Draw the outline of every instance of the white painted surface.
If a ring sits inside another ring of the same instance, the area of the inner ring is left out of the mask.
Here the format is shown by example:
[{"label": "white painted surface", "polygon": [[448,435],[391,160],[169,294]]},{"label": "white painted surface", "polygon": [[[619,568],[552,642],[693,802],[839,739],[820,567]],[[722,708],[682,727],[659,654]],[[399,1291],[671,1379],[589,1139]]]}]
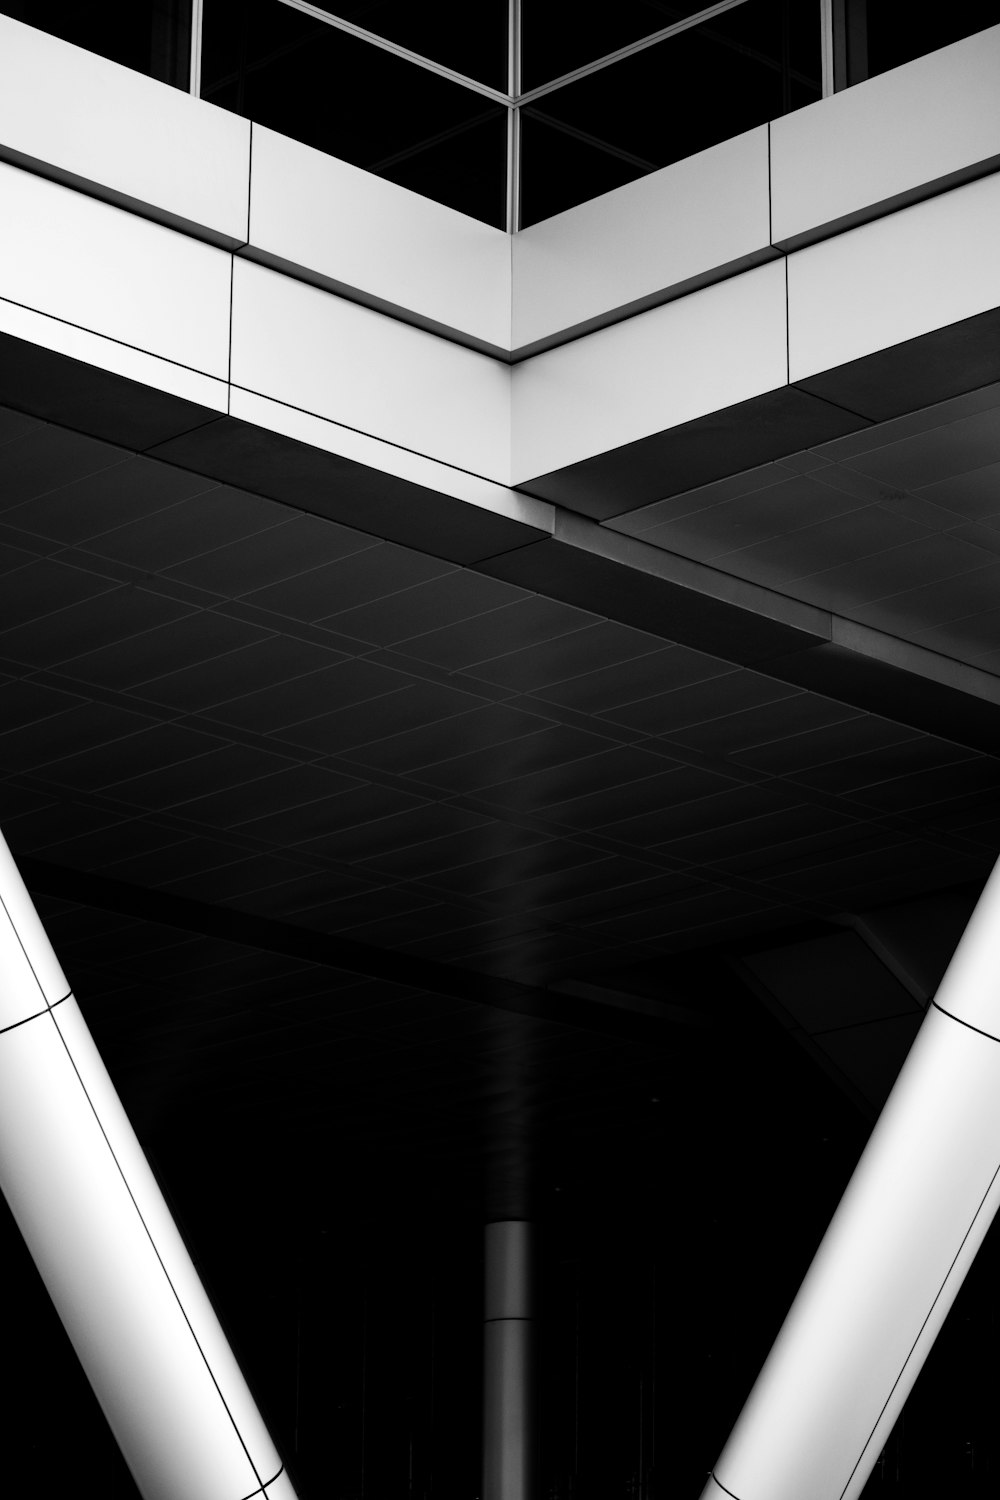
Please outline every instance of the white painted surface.
[{"label": "white painted surface", "polygon": [[[67,998],[61,970],[4,841],[0,838],[0,994],[3,998],[3,1022],[34,1015],[0,1034],[0,1186],[145,1500],[241,1500],[278,1472],[280,1461],[73,997]],[[39,1016],[43,987],[54,992],[59,1003]],[[290,1485],[278,1493],[293,1500]]]},{"label": "white painted surface", "polygon": [[81,328],[0,298],[0,331],[30,343],[220,412],[227,411],[229,388],[225,381],[205,375]]},{"label": "white painted surface", "polygon": [[[951,1015],[932,1005],[809,1271],[714,1472],[725,1489],[744,1500],[856,1500],[925,1359],[1000,1202],[1000,1043],[1000,994],[995,961],[1000,885],[1000,866],[989,881],[937,997]],[[981,1021],[993,1035],[971,1029]],[[710,1483],[703,1500],[717,1493]]]},{"label": "white painted surface", "polygon": [[231,390],[230,415],[318,448],[464,501],[476,507],[552,533],[555,526],[555,507],[506,487],[330,421],[235,386]]},{"label": "white painted surface", "polygon": [[214,377],[227,378],[231,256],[227,252],[15,167],[0,164],[0,297]]},{"label": "white painted surface", "polygon": [[927,183],[1000,155],[1000,25],[984,31],[781,118],[771,123],[773,237],[776,244],[875,206]]},{"label": "white painted surface", "polygon": [[509,235],[366,171],[256,125],[253,129],[250,242],[253,248],[279,257],[367,296],[501,349],[509,349],[511,255]]},{"label": "white painted surface", "polygon": [[743,1500],[839,1500],[859,1494],[885,1437],[871,1437],[888,1400],[897,1412],[920,1369],[912,1350],[930,1313],[939,1325],[962,1281],[952,1264],[964,1241],[968,1263],[988,1227],[1000,1188],[994,1179],[1000,1159],[1000,1046],[931,1009],[831,1225],[715,1471],[722,1485]]},{"label": "white painted surface", "polygon": [[[86,1070],[86,1091],[55,1022],[76,1002],[69,1000],[53,1011],[0,1036],[0,1182],[16,1221],[145,1500],[216,1500],[220,1496],[243,1500],[259,1483],[193,1332],[138,1211],[101,1126],[113,1095],[110,1081]],[[278,1464],[268,1452],[269,1474]]]},{"label": "white painted surface", "polygon": [[513,348],[527,345],[765,250],[769,243],[768,165],[767,126],[763,126],[532,226],[513,237]]},{"label": "white painted surface", "polygon": [[233,384],[502,484],[509,484],[509,368],[502,363],[330,293],[236,257],[234,268],[232,377]]},{"label": "white painted surface", "polygon": [[0,15],[0,151],[15,152],[48,164],[51,168],[99,185],[102,190],[134,199],[238,242],[246,240],[249,172],[249,122],[169,86],[13,20]]},{"label": "white painted surface", "polygon": [[790,380],[794,381],[913,338],[1000,305],[1000,173],[953,190],[788,256]]},{"label": "white painted surface", "polygon": [[70,991],[70,986],[55,955],[21,876],[4,840],[0,836],[0,973],[7,977],[0,992],[0,1027],[7,1026],[66,998]]},{"label": "white painted surface", "polygon": [[513,368],[513,483],[518,483],[782,386],[786,380],[785,272],[783,263],[775,261],[532,358]]}]

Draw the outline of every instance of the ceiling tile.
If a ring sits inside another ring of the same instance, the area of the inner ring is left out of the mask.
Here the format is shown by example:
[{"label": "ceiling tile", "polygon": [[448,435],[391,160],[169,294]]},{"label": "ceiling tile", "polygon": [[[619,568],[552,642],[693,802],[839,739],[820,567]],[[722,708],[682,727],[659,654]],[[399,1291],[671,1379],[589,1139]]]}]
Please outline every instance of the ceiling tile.
[{"label": "ceiling tile", "polygon": [[549,686],[533,695],[543,703],[548,701],[583,712],[606,714],[616,707],[735,671],[733,664],[681,646],[667,646],[662,650],[613,666],[586,673],[565,682]]},{"label": "ceiling tile", "polygon": [[666,737],[666,744],[676,744],[707,754],[739,755],[745,749],[859,716],[859,710],[815,694],[801,692],[682,729],[672,729]]},{"label": "ceiling tile", "polygon": [[[526,736],[532,736],[551,727],[552,721],[537,714],[498,704],[488,704],[352,749],[352,757],[362,764],[405,775],[422,767],[440,766],[442,775],[447,775],[447,767],[468,756],[472,758],[498,751]],[[440,784],[431,777],[420,777],[434,784]]]},{"label": "ceiling tile", "polygon": [[124,461],[8,510],[4,516],[9,525],[69,545],[80,542],[216,488],[215,482],[142,456],[123,456]]},{"label": "ceiling tile", "polygon": [[769,586],[778,587],[827,567],[850,562],[876,552],[927,536],[929,530],[903,517],[890,514],[880,507],[872,505],[851,511],[847,514],[776,537],[749,547],[719,555],[715,560],[727,570],[747,579]]},{"label": "ceiling tile", "polygon": [[131,455],[113,446],[54,425],[46,424],[31,429],[4,446],[4,482],[0,510],[6,511],[25,501],[122,462]]},{"label": "ceiling tile", "polygon": [[208,658],[141,682],[136,688],[136,696],[192,713],[206,712],[229,700],[287,682],[344,660],[342,653],[291,637],[276,634],[267,636],[257,627],[236,622],[238,630],[249,631],[250,644],[231,647]]},{"label": "ceiling tile", "polygon": [[940,480],[932,484],[925,484],[918,480],[919,488],[916,492],[934,503],[970,520],[982,520],[1000,515],[1000,461]]},{"label": "ceiling tile", "polygon": [[367,751],[359,748],[390,736],[462,714],[483,702],[469,693],[430,684],[413,684],[403,691],[389,693],[356,706],[339,709],[282,731],[282,737],[289,742],[322,751],[330,755],[343,755],[350,761],[365,765]]},{"label": "ceiling tile", "polygon": [[149,806],[157,805],[155,794],[153,802],[143,803],[145,787],[134,783],[126,791],[117,784],[136,776],[140,782],[155,781],[168,774],[176,776],[177,763],[220,749],[218,740],[174,724],[157,724],[150,727],[138,728],[138,732],[121,734],[105,743],[48,762],[45,767],[46,778],[57,784],[90,791],[115,786],[115,797]]},{"label": "ceiling tile", "polygon": [[[217,789],[202,797],[184,803],[182,816],[222,827],[233,827],[264,818],[269,819],[272,833],[264,835],[257,828],[253,830],[257,835],[274,838],[274,829],[280,826],[277,816],[339,794],[361,784],[357,780],[309,765],[290,765],[284,759],[254,751],[263,766],[269,759],[276,768],[227,786],[223,779]],[[287,842],[296,842],[304,835],[298,834]]]},{"label": "ceiling tile", "polygon": [[543,689],[546,685],[577,677],[584,673],[619,664],[661,649],[662,641],[645,633],[611,621],[604,621],[549,641],[539,642],[468,669],[469,676],[524,692]]},{"label": "ceiling tile", "polygon": [[411,680],[402,674],[361,659],[347,659],[228,700],[213,708],[211,717],[223,723],[264,734],[277,732],[290,725],[302,725],[306,738],[295,737],[296,743],[311,743],[309,728],[323,709],[347,708],[383,694],[396,692],[409,686]]},{"label": "ceiling tile", "polygon": [[759,706],[795,696],[800,689],[746,669],[735,669],[723,675],[603,712],[603,717],[649,734],[669,736],[674,731],[732,714],[744,708]]},{"label": "ceiling tile", "polygon": [[495,609],[528,596],[525,590],[467,569],[458,568],[428,581],[401,589],[397,594],[339,612],[329,623],[346,635],[382,646],[388,646]]},{"label": "ceiling tile", "polygon": [[[873,749],[861,754],[845,754],[837,761],[795,773],[795,780],[822,790],[852,795],[865,788],[902,777],[909,781],[912,772],[921,772],[938,766],[955,767],[947,773],[954,778],[958,791],[975,759],[973,753],[966,748],[926,736],[914,736],[907,740]],[[891,805],[894,794],[889,795]]]},{"label": "ceiling tile", "polygon": [[120,618],[119,639],[97,649],[73,656],[62,663],[62,671],[68,676],[120,691],[172,670],[188,667],[265,638],[265,632],[255,627],[234,621],[211,611],[194,611],[190,606],[141,590],[128,589],[114,599]]},{"label": "ceiling tile", "polygon": [[368,855],[361,843],[357,858],[364,858],[369,869],[396,880],[429,878],[437,872],[461,866],[469,873],[469,891],[480,888],[471,869],[472,864],[489,865],[489,874],[483,877],[491,881],[520,851],[549,841],[549,836],[533,830],[490,819],[476,826],[430,838],[424,842],[381,854],[374,847]]},{"label": "ceiling tile", "polygon": [[505,743],[498,743],[468,754],[441,761],[411,773],[414,780],[444,790],[458,792],[493,786],[492,800],[496,801],[499,784],[514,782],[519,788],[524,786],[525,778],[532,777],[609,748],[609,742],[605,737],[568,726],[556,725]]},{"label": "ceiling tile", "polygon": [[144,589],[115,587],[100,595],[6,632],[0,638],[0,653],[36,667],[54,667],[89,654],[128,637],[190,614],[191,606]]},{"label": "ceiling tile", "polygon": [[672,806],[722,790],[729,784],[725,777],[696,767],[681,766],[625,784],[549,806],[544,813],[548,821],[582,829],[601,829],[608,837],[646,847],[667,837],[661,830],[664,817]]},{"label": "ceiling tile", "polygon": [[935,534],[840,566],[817,572],[797,581],[796,593],[813,604],[836,612],[851,613],[858,605],[948,578],[958,578],[995,562],[991,552],[951,535]]},{"label": "ceiling tile", "polygon": [[[583,747],[571,760],[563,757],[552,765],[535,771],[529,764],[521,768],[516,763],[505,765],[503,780],[499,783],[482,789],[481,796],[485,801],[521,812],[527,812],[566,802],[571,798],[590,795],[660,774],[672,764],[663,756],[631,746],[609,746],[592,735],[588,753]],[[537,746],[535,737],[519,744],[529,752]],[[538,737],[539,749],[543,741],[560,731],[551,731],[549,735]],[[562,734],[567,737],[573,731],[563,730]]]},{"label": "ceiling tile", "polygon": [[177,564],[243,538],[258,537],[274,528],[293,523],[294,513],[270,500],[223,486],[218,486],[90,538],[85,551],[155,573],[166,573]]},{"label": "ceiling tile", "polygon": [[[148,716],[101,703],[86,702],[52,716],[0,734],[0,764],[13,769],[27,769],[32,771],[48,762],[94,747],[102,747],[119,737],[129,736],[152,727],[153,723]],[[0,689],[0,704],[3,695]]]},{"label": "ceiling tile", "polygon": [[[809,768],[842,762],[846,758],[922,737],[918,730],[872,715],[858,715],[848,719],[740,751],[739,760],[771,775],[793,775],[802,779]],[[810,785],[825,784],[826,771],[817,782],[809,780]],[[835,781],[841,773],[834,767],[829,774]]]},{"label": "ceiling tile", "polygon": [[785,474],[778,483],[661,523],[642,533],[642,540],[699,560],[706,560],[856,511],[862,503],[859,499],[803,476],[791,477]]},{"label": "ceiling tile", "polygon": [[1000,411],[993,408],[903,439],[850,458],[849,465],[875,478],[904,489],[921,487],[1000,461]]},{"label": "ceiling tile", "polygon": [[[119,587],[116,581],[47,558],[35,560],[6,577],[0,595],[0,623],[0,643],[13,628]],[[7,652],[0,644],[0,654],[14,654]]]},{"label": "ceiling tile", "polygon": [[406,655],[452,670],[459,670],[534,643],[569,633],[596,622],[597,617],[590,613],[542,596],[529,596],[467,620],[409,639],[398,648]]},{"label": "ceiling tile", "polygon": [[296,619],[317,622],[329,617],[330,627],[341,632],[344,628],[337,618],[339,607],[347,608],[373,600],[450,572],[453,565],[392,543],[382,542],[247,595],[247,603]]},{"label": "ceiling tile", "polygon": [[293,519],[264,536],[249,537],[217,548],[166,570],[168,576],[234,598],[311,570],[321,565],[378,544],[374,538],[322,518],[293,512]]}]

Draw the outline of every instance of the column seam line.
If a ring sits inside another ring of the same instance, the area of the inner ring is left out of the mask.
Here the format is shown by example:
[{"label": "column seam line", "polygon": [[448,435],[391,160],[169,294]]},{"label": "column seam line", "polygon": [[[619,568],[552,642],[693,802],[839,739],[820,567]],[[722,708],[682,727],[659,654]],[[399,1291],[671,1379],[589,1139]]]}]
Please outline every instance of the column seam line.
[{"label": "column seam line", "polygon": [[214,1386],[235,1434],[261,1490],[265,1486],[245,1441],[220,1387],[217,1379],[161,1255],[159,1249],[139,1206],[129,1182],[107,1134],[102,1120],[56,1018],[52,1017],[57,1033],[116,1168],[170,1289],[211,1381]]},{"label": "column seam line", "polygon": [[872,1428],[862,1445],[859,1455],[841,1492],[841,1500],[847,1492],[897,1387],[909,1365],[915,1350],[936,1306],[948,1284],[955,1266],[969,1237],[979,1218],[1000,1172],[1000,1164],[998,1164],[961,1240],[949,1266],[894,1381]]},{"label": "column seam line", "polygon": [[0,1036],[20,1027],[33,1020],[51,1013],[57,1006],[62,1004],[72,996],[72,990],[58,1000],[58,1001],[46,1004],[46,1008],[27,1016],[16,1022],[0,1028]]},{"label": "column seam line", "polygon": [[958,1024],[995,1043],[1000,1044],[999,1038],[948,1011],[935,1000],[931,1000],[929,1005]]}]

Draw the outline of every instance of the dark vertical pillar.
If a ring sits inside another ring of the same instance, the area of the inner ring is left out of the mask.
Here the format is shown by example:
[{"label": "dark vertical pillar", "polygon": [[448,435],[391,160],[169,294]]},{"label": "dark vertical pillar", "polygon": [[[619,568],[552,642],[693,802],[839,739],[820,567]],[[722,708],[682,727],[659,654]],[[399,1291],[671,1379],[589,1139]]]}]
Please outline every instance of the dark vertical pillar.
[{"label": "dark vertical pillar", "polygon": [[482,1500],[534,1500],[536,1485],[536,1447],[534,1369],[534,1265],[532,1224],[524,1220],[504,1220],[486,1224],[485,1235],[483,1474]]}]

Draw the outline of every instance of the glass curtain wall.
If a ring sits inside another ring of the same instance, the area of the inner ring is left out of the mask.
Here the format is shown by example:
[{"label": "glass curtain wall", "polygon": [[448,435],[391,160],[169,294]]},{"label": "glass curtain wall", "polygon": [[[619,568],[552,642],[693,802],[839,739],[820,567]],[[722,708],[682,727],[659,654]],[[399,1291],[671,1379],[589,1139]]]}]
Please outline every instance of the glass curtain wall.
[{"label": "glass curtain wall", "polygon": [[713,5],[630,0],[586,12],[569,0],[480,0],[475,7],[453,0],[422,8],[399,0],[316,5],[303,0],[204,0],[200,90],[202,97],[491,224],[511,230],[536,222],[821,97],[821,0],[721,0]]}]

